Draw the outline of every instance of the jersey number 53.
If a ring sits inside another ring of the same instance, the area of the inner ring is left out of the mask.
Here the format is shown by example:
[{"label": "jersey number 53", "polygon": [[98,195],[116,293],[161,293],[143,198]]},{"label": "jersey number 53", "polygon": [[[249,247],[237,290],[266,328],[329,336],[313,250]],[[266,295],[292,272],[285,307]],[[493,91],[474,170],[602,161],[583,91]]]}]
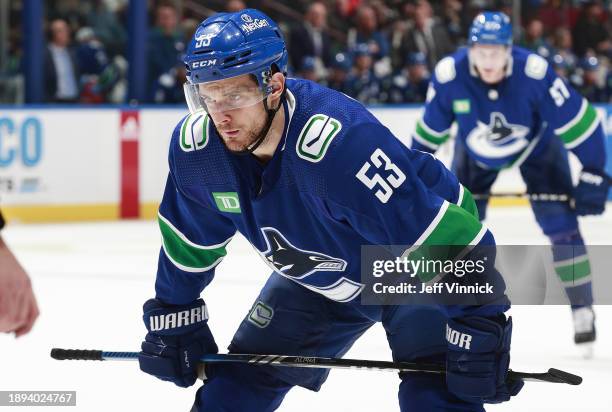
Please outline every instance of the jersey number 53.
[{"label": "jersey number 53", "polygon": [[[398,187],[405,181],[406,177],[404,173],[398,168],[380,148],[377,148],[370,157],[370,161],[365,163],[357,173],[356,176],[364,185],[370,189],[378,188],[375,193],[376,197],[383,203],[387,203],[393,193],[393,189]],[[370,177],[367,174],[372,165],[378,169],[384,166],[384,171],[391,171],[384,177],[377,172]]]}]

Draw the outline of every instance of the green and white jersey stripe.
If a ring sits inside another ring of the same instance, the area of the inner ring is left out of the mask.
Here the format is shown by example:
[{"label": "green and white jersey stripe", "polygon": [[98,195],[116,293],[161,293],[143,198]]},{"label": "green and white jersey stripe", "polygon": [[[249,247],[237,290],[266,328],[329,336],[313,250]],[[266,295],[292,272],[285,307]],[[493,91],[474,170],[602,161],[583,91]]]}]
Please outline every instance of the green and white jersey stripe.
[{"label": "green and white jersey stripe", "polygon": [[[445,201],[435,217],[427,228],[416,241],[414,245],[405,252],[402,257],[406,257],[411,260],[426,260],[432,262],[443,262],[460,259],[468,253],[472,248],[480,242],[486,233],[487,229],[474,215],[457,205]],[[441,278],[444,274],[437,271],[423,270],[416,274],[424,282],[433,282]],[[465,188],[463,197],[465,198]]]},{"label": "green and white jersey stripe", "polygon": [[437,132],[432,129],[426,125],[422,118],[417,121],[416,129],[412,137],[420,143],[429,148],[433,150],[437,149],[440,145],[447,141],[450,135],[450,129],[441,132]]},{"label": "green and white jersey stripe", "polygon": [[574,259],[570,259],[562,261],[555,262],[555,272],[565,287],[572,286],[578,286],[587,283],[591,281],[591,271],[590,264],[587,254]]},{"label": "green and white jersey stripe", "polygon": [[192,242],[181,232],[166,218],[158,213],[158,221],[162,236],[162,247],[167,258],[178,268],[183,271],[197,273],[208,271],[218,265],[226,254],[226,246],[232,238],[231,237],[221,243],[212,245],[199,245]]},{"label": "green and white jersey stripe", "polygon": [[593,107],[587,100],[583,98],[581,106],[576,116],[563,126],[559,128],[555,129],[555,134],[561,138],[568,149],[573,149],[589,138],[597,126],[599,125],[600,121],[596,111]]},{"label": "green and white jersey stripe", "polygon": [[471,192],[460,183],[458,199],[456,204],[471,214],[477,219],[479,219],[478,209],[474,200]]}]

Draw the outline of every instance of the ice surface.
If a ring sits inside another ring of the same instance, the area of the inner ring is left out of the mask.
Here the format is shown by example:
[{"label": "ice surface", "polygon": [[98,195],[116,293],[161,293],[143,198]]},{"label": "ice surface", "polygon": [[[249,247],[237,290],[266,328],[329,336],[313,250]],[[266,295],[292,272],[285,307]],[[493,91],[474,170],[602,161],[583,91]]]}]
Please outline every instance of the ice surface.
[{"label": "ice surface", "polygon": [[[77,390],[77,407],[53,408],[53,411],[189,411],[196,388],[181,389],[143,374],[135,362],[97,362],[55,361],[48,356],[51,347],[137,351],[145,331],[140,318],[142,302],[152,296],[160,237],[155,223],[151,221],[41,225],[11,225],[2,233],[32,277],[41,310],[41,317],[31,334],[17,340],[7,335],[0,336],[0,390]],[[516,306],[511,311],[515,322],[511,368],[522,371],[543,371],[552,366],[584,376],[584,383],[579,387],[541,383],[528,383],[518,397],[507,403],[487,407],[492,411],[612,411],[612,306],[600,306],[596,308],[599,337],[595,347],[595,359],[584,361],[573,343],[570,311],[568,307]],[[216,278],[205,294],[211,317],[210,324],[220,348],[226,347],[270,271],[243,238],[237,236],[230,245],[228,256],[218,269]],[[280,411],[397,411],[397,388],[400,380],[395,373],[339,370],[333,371],[319,394],[298,388],[289,393]],[[546,239],[541,234],[528,208],[492,208],[487,222],[500,244],[546,244]],[[390,360],[390,352],[381,326],[376,325],[355,344],[346,357]],[[612,211],[603,217],[586,218],[581,221],[584,236],[588,244],[612,244]]]}]

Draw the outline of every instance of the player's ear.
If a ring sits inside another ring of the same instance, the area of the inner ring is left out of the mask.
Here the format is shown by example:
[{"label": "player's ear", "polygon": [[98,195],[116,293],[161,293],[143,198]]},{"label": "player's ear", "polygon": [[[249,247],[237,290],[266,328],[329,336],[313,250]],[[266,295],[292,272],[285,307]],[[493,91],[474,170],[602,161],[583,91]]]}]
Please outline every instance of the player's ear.
[{"label": "player's ear", "polygon": [[281,72],[277,72],[272,75],[269,83],[272,88],[272,91],[269,96],[271,105],[270,107],[275,107],[281,96],[283,92],[285,85],[285,77]]}]

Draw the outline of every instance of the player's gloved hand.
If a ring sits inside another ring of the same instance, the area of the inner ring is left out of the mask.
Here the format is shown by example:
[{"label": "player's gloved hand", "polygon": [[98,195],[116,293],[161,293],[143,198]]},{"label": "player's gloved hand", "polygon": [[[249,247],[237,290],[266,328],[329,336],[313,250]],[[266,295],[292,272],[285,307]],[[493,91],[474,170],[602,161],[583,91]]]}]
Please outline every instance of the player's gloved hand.
[{"label": "player's gloved hand", "polygon": [[142,346],[138,358],[141,370],[162,380],[171,381],[182,387],[188,387],[194,384],[196,380],[199,360],[202,355],[209,353],[217,353],[218,349],[207,323],[208,316],[204,301],[200,298],[188,305],[167,305],[157,299],[150,299],[143,306],[143,319],[148,331]]},{"label": "player's gloved hand", "polygon": [[510,358],[509,354],[512,329],[512,322],[510,317],[507,321],[505,315],[501,314],[496,318],[474,317],[468,317],[448,320],[446,332],[447,344],[446,380],[449,391],[462,399],[492,403],[505,402],[518,393],[524,384],[523,380],[518,380],[510,382],[506,380]]},{"label": "player's gloved hand", "polygon": [[574,206],[575,210],[578,215],[592,215],[603,214],[610,184],[610,178],[604,172],[590,169],[583,169],[580,174],[578,185],[574,188]]}]

